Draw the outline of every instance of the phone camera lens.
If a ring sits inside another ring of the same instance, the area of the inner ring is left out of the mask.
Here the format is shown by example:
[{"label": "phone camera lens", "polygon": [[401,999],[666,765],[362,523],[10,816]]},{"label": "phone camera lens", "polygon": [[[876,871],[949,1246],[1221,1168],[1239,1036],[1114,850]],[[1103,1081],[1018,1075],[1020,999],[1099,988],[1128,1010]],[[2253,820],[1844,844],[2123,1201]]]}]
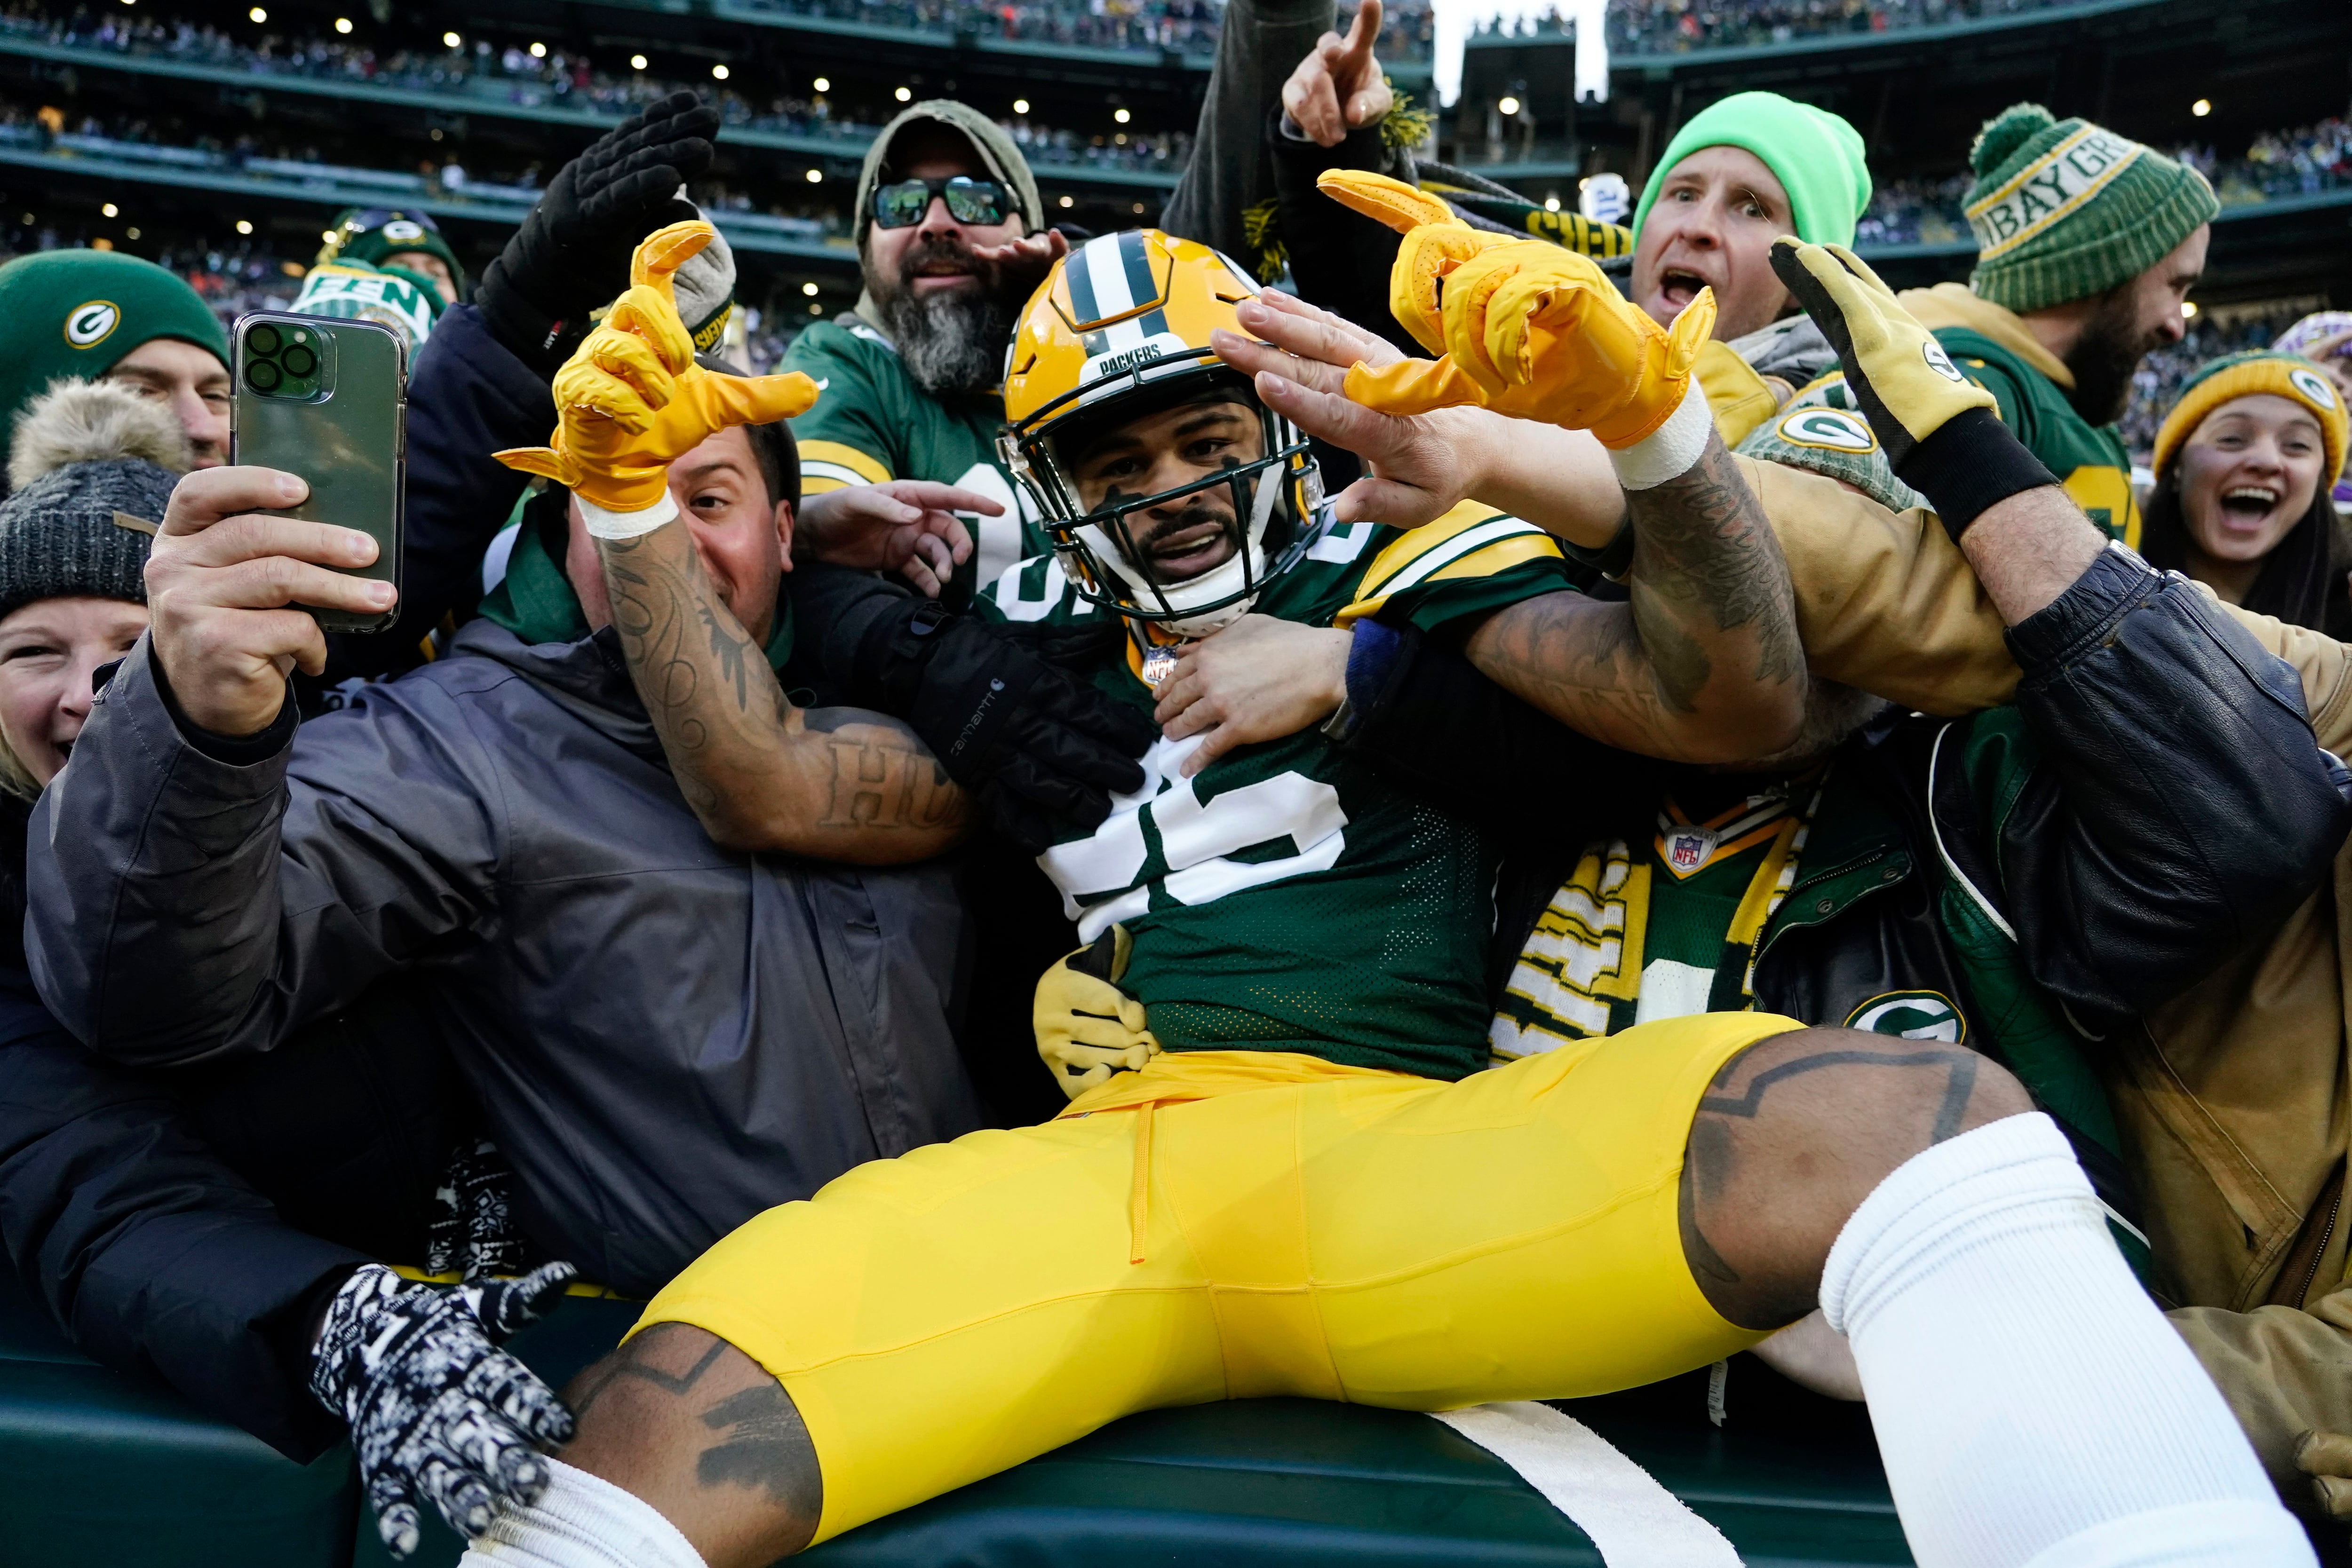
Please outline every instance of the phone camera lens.
[{"label": "phone camera lens", "polygon": [[256,392],[267,394],[277,390],[283,379],[278,366],[264,361],[249,362],[247,368],[247,381]]},{"label": "phone camera lens", "polygon": [[278,353],[282,341],[281,336],[278,329],[268,325],[257,325],[247,334],[247,343],[252,352],[262,357],[274,357]]},{"label": "phone camera lens", "polygon": [[310,377],[318,368],[318,361],[314,350],[299,345],[288,347],[280,358],[286,375],[299,380]]}]

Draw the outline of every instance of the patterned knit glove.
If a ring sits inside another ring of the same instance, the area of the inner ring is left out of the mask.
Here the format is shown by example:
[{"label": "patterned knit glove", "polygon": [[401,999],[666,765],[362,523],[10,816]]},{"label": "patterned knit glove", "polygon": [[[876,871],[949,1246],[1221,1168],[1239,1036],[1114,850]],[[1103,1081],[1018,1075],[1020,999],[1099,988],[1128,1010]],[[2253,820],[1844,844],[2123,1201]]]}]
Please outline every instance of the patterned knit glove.
[{"label": "patterned knit glove", "polygon": [[573,1436],[572,1416],[547,1385],[498,1345],[551,1305],[576,1270],[559,1261],[515,1281],[476,1282],[447,1291],[404,1281],[390,1269],[371,1263],[356,1271],[329,1304],[313,1355],[310,1385],[314,1396],[350,1424],[362,1483],[384,1544],[396,1559],[415,1552],[421,1539],[420,1497],[431,1500],[452,1528],[469,1539],[484,1531],[500,1508],[534,1502],[550,1483],[540,1445],[562,1445]]}]

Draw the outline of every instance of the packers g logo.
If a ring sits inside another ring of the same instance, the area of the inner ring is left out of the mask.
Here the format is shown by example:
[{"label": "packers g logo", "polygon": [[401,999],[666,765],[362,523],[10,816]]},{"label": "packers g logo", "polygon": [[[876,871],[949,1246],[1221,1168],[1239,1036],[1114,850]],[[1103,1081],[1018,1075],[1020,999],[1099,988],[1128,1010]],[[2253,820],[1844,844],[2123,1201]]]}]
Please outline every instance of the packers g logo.
[{"label": "packers g logo", "polygon": [[1940,344],[1931,337],[1922,344],[1923,360],[1933,371],[1956,383],[1965,383],[1966,378],[1955,365]]},{"label": "packers g logo", "polygon": [[378,233],[387,241],[402,243],[415,243],[425,240],[426,231],[418,223],[404,219],[396,219],[383,224]]},{"label": "packers g logo", "polygon": [[1776,430],[1780,439],[1796,445],[1864,455],[1878,449],[1877,440],[1864,418],[1848,411],[1825,407],[1815,407],[1797,411],[1782,417]]},{"label": "packers g logo", "polygon": [[1845,1027],[1906,1039],[1959,1044],[1965,1038],[1966,1021],[1952,1002],[1941,994],[1929,989],[1883,994],[1861,1004],[1845,1021]]},{"label": "packers g logo", "polygon": [[120,309],[113,302],[93,300],[76,307],[65,319],[63,332],[66,341],[75,349],[85,350],[95,346],[110,335],[120,323]]},{"label": "packers g logo", "polygon": [[2335,390],[2322,375],[2312,370],[2297,367],[2287,371],[2287,380],[2305,399],[2323,411],[2332,413],[2338,407],[2339,402]]}]

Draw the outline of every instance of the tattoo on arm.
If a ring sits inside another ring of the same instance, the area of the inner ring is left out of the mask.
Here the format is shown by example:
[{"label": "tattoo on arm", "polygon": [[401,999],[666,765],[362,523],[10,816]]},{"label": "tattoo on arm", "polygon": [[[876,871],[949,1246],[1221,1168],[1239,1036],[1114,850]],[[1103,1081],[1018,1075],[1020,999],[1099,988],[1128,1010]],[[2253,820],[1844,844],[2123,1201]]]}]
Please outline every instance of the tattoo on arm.
[{"label": "tattoo on arm", "polygon": [[650,1383],[666,1394],[679,1397],[691,1391],[728,1348],[725,1342],[714,1339],[705,1354],[683,1373],[672,1374],[650,1363],[644,1354],[650,1341],[647,1335],[635,1336],[624,1344],[608,1363],[590,1369],[571,1405],[575,1417],[583,1416],[617,1382],[629,1378]]},{"label": "tattoo on arm", "polygon": [[1712,671],[1709,645],[1721,645],[1722,634],[1748,629],[1756,676],[1774,683],[1796,680],[1804,671],[1787,569],[1767,517],[1718,436],[1711,435],[1701,461],[1675,480],[1627,497],[1634,524],[1633,565],[1629,578],[1634,613],[1657,678],[1658,696],[1674,711],[1691,712]]},{"label": "tattoo on arm", "polygon": [[968,819],[968,801],[907,725],[846,708],[804,715],[786,698],[761,648],[728,609],[683,528],[663,528],[634,539],[600,542],[614,620],[629,666],[687,801],[717,840],[743,849],[788,851],[847,861],[911,860],[946,847]]},{"label": "tattoo on arm", "polygon": [[781,1385],[772,1383],[747,1387],[719,1401],[700,1416],[704,1426],[727,1436],[701,1451],[697,1463],[697,1479],[703,1487],[733,1486],[759,1488],[774,1503],[812,1518],[821,1511],[821,1497],[813,1497],[802,1480],[802,1469],[794,1460],[813,1448],[804,1422]]},{"label": "tattoo on arm", "polygon": [[[1605,603],[1572,592],[1548,595],[1510,607],[1489,619],[1470,640],[1469,655],[1490,678],[1564,722],[1601,740],[1670,758],[1686,754],[1691,738],[1746,709],[1752,684],[1801,689],[1805,673],[1787,568],[1759,505],[1718,438],[1711,436],[1706,456],[1680,478],[1627,497],[1635,539],[1628,603]],[[1736,692],[1706,700],[1719,670],[1744,670]]]}]

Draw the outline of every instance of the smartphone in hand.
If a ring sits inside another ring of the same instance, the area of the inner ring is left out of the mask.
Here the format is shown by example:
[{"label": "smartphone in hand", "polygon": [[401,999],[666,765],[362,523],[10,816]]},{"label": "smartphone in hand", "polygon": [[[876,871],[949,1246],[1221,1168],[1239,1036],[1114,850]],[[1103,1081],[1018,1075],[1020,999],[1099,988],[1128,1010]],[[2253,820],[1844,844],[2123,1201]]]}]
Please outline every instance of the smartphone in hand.
[{"label": "smartphone in hand", "polygon": [[[309,485],[308,498],[281,514],[368,532],[380,546],[375,562],[350,575],[402,583],[406,342],[396,331],[372,321],[257,311],[241,318],[234,332],[231,462],[293,472]],[[325,631],[371,632],[386,629],[400,613],[396,606],[375,616],[316,608],[310,611]]]}]

